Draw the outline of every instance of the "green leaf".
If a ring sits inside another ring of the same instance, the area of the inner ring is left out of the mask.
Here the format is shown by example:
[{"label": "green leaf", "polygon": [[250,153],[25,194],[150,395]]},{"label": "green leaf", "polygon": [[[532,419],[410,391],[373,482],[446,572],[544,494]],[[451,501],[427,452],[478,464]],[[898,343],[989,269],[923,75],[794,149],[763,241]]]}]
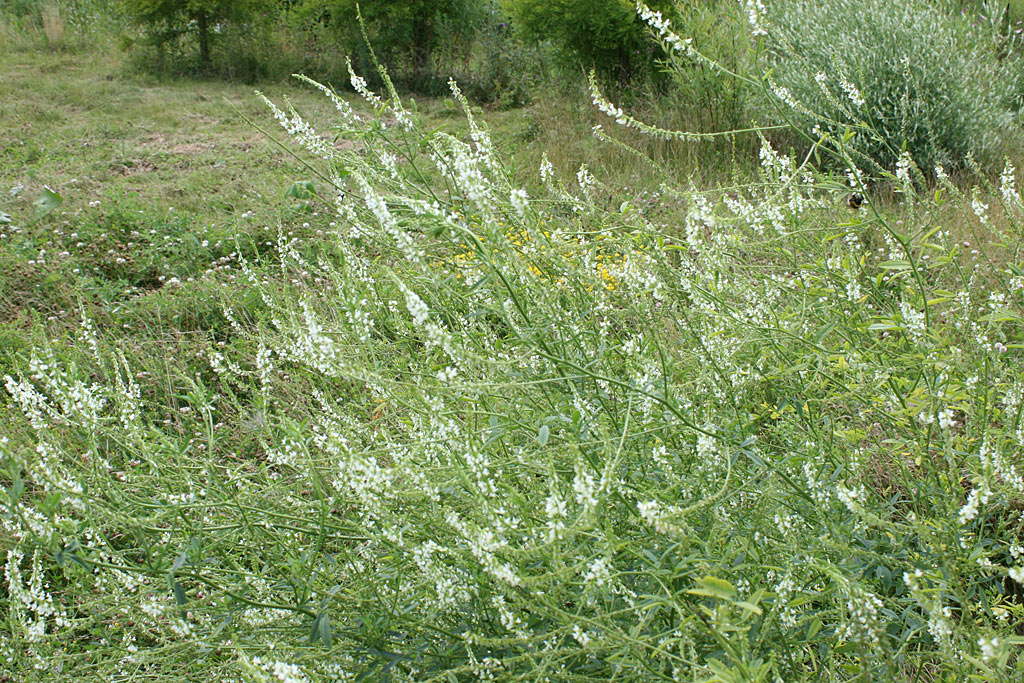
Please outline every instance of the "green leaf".
[{"label": "green leaf", "polygon": [[47,187],[40,198],[33,203],[37,208],[40,217],[45,216],[63,204],[63,196]]},{"label": "green leaf", "polygon": [[760,607],[750,602],[746,601],[742,601],[733,603],[738,607],[757,615],[761,615],[763,613]]},{"label": "green leaf", "polygon": [[309,643],[315,643],[319,638],[319,623],[322,613],[316,616],[313,620],[311,626],[308,638]]},{"label": "green leaf", "polygon": [[12,221],[11,215],[3,211],[0,211],[0,224],[10,224]]},{"label": "green leaf", "polygon": [[789,606],[794,608],[802,605],[810,603],[819,598],[816,596],[813,597],[809,596],[800,596],[795,598],[789,602]]},{"label": "green leaf", "polygon": [[724,683],[731,683],[734,681],[740,680],[734,673],[732,669],[725,664],[714,658],[708,658],[706,661],[707,666],[715,674],[716,678]]},{"label": "green leaf", "polygon": [[187,550],[183,550],[180,554],[175,560],[169,573],[169,575],[173,577],[173,576],[185,563],[187,559]]},{"label": "green leaf", "polygon": [[728,581],[714,577],[709,576],[698,580],[699,588],[688,590],[687,593],[691,594],[717,598],[732,601],[737,595],[737,590]]},{"label": "green leaf", "polygon": [[8,491],[9,501],[11,508],[13,508],[15,503],[18,501],[24,492],[25,488],[24,482],[20,475],[16,475],[11,487]]},{"label": "green leaf", "polygon": [[910,270],[911,266],[908,260],[894,260],[892,261],[885,261],[878,265],[885,270],[895,270],[899,271]]},{"label": "green leaf", "polygon": [[820,346],[822,342],[832,331],[837,326],[838,322],[831,322],[822,328],[817,335],[815,340],[815,344]]},{"label": "green leaf", "polygon": [[319,638],[326,648],[331,648],[333,637],[329,615],[326,613],[321,613],[319,617]]},{"label": "green leaf", "polygon": [[175,581],[173,584],[173,591],[176,603],[180,606],[184,606],[187,602],[187,596],[184,588],[180,583]]},{"label": "green leaf", "polygon": [[307,200],[316,196],[316,190],[312,181],[297,181],[291,185],[285,193],[284,197],[291,197],[302,200]]},{"label": "green leaf", "polygon": [[90,571],[94,568],[91,565],[81,558],[77,552],[69,552],[67,558],[84,569]]},{"label": "green leaf", "polygon": [[540,446],[545,446],[548,441],[549,437],[549,428],[547,424],[545,424],[540,427],[538,431],[537,440]]},{"label": "green leaf", "polygon": [[218,625],[210,635],[210,640],[215,640],[231,623],[233,619],[233,614],[229,613],[222,619]]}]

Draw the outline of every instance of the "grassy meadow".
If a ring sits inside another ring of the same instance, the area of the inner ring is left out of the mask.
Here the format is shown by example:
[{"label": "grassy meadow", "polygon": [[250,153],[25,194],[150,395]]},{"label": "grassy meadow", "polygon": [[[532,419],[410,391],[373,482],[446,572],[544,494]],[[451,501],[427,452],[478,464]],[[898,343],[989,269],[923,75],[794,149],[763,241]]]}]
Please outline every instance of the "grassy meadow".
[{"label": "grassy meadow", "polygon": [[[333,88],[300,79],[237,81],[141,72],[109,36],[0,21],[0,636],[0,680],[320,682],[324,681],[1017,681],[1024,670],[1024,278],[1019,101],[985,86],[972,91],[971,126],[944,119],[920,102],[971,72],[941,55],[912,74],[857,46],[832,61],[837,73],[799,72],[812,57],[765,42],[805,18],[796,3],[739,8],[752,63],[768,70],[727,73],[751,107],[742,132],[702,137],[715,112],[683,103],[683,90],[616,93],[598,79],[550,86],[512,109],[470,102],[453,81],[448,95],[424,97],[369,86],[357,72]],[[977,29],[925,8],[909,22],[891,9],[886,39],[905,29],[948,31],[1005,83],[1016,64],[1009,46],[994,61]],[[677,80],[724,71],[721,63],[645,14]],[[919,131],[927,165],[878,131],[893,100],[900,131]],[[922,100],[885,90],[902,73]]]}]

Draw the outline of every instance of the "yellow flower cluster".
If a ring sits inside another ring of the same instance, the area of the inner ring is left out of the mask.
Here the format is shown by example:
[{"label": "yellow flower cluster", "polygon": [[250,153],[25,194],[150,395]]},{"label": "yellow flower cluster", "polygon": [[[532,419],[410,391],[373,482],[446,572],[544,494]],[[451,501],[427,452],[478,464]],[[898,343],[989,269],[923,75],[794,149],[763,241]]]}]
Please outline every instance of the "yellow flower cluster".
[{"label": "yellow flower cluster", "polygon": [[[611,270],[623,264],[625,259],[623,254],[619,252],[609,253],[599,250],[595,257],[595,273],[600,279],[605,289],[612,291],[618,287],[618,280]],[[475,258],[476,252],[470,245],[460,244],[460,251],[446,259],[440,260],[434,264],[438,267],[452,270],[457,279],[463,279],[463,267]],[[528,230],[521,228],[508,228],[504,235],[519,255],[525,256],[529,246],[534,239]],[[537,264],[528,261],[526,267],[528,272],[543,281],[549,278]],[[580,253],[571,249],[562,255],[565,260],[576,259]],[[471,216],[469,222],[471,226],[478,227],[480,222]],[[565,278],[560,278],[554,281],[558,284],[565,284]],[[550,237],[550,231],[542,230],[544,237]],[[588,284],[583,287],[588,291],[593,291],[593,287]],[[575,239],[576,244],[582,244],[581,240]],[[602,236],[597,236],[598,240],[606,239]],[[494,249],[492,253],[498,253],[499,249]]]}]

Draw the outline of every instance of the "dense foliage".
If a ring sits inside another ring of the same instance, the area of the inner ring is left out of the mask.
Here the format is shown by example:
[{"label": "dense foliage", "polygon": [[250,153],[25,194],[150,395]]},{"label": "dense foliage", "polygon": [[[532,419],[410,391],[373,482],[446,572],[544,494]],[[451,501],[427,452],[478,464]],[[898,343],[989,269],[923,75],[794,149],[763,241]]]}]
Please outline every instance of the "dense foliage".
[{"label": "dense foliage", "polygon": [[860,163],[892,171],[902,150],[907,150],[924,170],[930,174],[936,165],[962,169],[971,157],[990,168],[1000,163],[1003,152],[1020,141],[1017,119],[1024,94],[1024,61],[1016,44],[993,40],[1003,24],[1001,14],[950,15],[937,4],[926,0],[898,3],[881,0],[829,1],[780,0],[771,4],[766,23],[766,66],[771,72],[771,88],[791,104],[795,124],[809,135],[816,135],[812,127],[837,135],[850,131],[847,147]]},{"label": "dense foliage", "polygon": [[[334,35],[338,36],[354,53],[363,52],[370,46],[384,64],[393,70],[400,65],[409,64],[412,86],[422,86],[436,76],[434,72],[434,54],[438,48],[447,44],[470,45],[484,17],[484,4],[478,0],[358,0],[305,0],[297,9],[300,15],[315,16],[330,26]],[[362,67],[373,69],[372,61],[364,58]]]},{"label": "dense foliage", "polygon": [[185,35],[193,35],[198,46],[200,63],[204,68],[211,65],[211,41],[218,30],[217,25],[222,22],[239,22],[252,19],[258,10],[266,10],[271,3],[261,0],[123,0],[125,7],[133,18],[147,27],[151,37],[158,43],[166,43]]},{"label": "dense foliage", "polygon": [[[501,5],[516,21],[521,30],[533,40],[551,41],[570,65],[595,68],[605,77],[616,80],[622,85],[627,85],[639,76],[652,76],[659,53],[647,38],[645,27],[637,17],[633,4],[627,0],[599,0],[583,3],[570,0],[502,0]],[[668,8],[672,6],[670,1],[651,4]]]},{"label": "dense foliage", "polygon": [[[177,256],[196,274],[209,257],[202,318],[158,356],[115,324],[102,324],[82,306],[71,335],[35,340],[3,372],[9,429],[0,435],[0,515],[5,649],[0,675],[22,679],[148,677],[290,683],[324,680],[698,680],[711,681],[1018,680],[1024,670],[1024,473],[1024,343],[1024,199],[1013,162],[971,187],[953,183],[941,167],[929,187],[916,169],[952,160],[885,118],[857,118],[854,136],[901,141],[891,174],[884,159],[794,94],[802,81],[859,106],[873,82],[860,70],[819,77],[814,61],[781,62],[794,42],[756,2],[748,2],[744,29],[752,44],[771,45],[775,69],[761,74],[728,63],[653,9],[638,7],[676,79],[700,68],[764,100],[797,134],[816,133],[805,154],[783,154],[759,131],[672,131],[645,124],[604,97],[599,78],[590,80],[596,106],[612,123],[594,134],[629,150],[613,129],[692,146],[752,134],[759,143],[759,161],[720,188],[675,182],[663,166],[633,148],[651,173],[643,189],[610,188],[584,164],[562,178],[547,159],[522,176],[452,81],[449,92],[464,113],[464,135],[427,125],[382,72],[379,92],[353,69],[347,83],[362,99],[359,108],[330,88],[305,78],[334,116],[312,122],[290,105],[263,98],[309,177],[286,193],[303,207],[304,232],[211,245],[174,223],[175,240],[136,229],[134,209],[66,237],[96,271],[139,273]],[[39,268],[62,257],[0,213],[0,239]],[[184,284],[175,277],[139,297],[172,297]],[[882,178],[894,189],[889,198],[872,191]],[[905,102],[917,81],[896,81]],[[37,208],[55,212],[52,189]]]}]

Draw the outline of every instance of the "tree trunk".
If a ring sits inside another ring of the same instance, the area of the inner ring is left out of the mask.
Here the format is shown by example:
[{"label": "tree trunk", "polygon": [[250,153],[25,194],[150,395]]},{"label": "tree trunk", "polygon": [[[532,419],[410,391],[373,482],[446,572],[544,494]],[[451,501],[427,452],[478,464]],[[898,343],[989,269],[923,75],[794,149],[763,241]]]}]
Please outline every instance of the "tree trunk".
[{"label": "tree trunk", "polygon": [[625,88],[629,86],[632,79],[632,66],[630,56],[628,49],[620,45],[618,48],[618,79],[620,88]]},{"label": "tree trunk", "polygon": [[198,34],[200,54],[200,61],[203,68],[209,67],[210,63],[208,32],[208,18],[205,10],[199,9],[197,16]]},{"label": "tree trunk", "polygon": [[414,82],[421,85],[429,74],[431,50],[433,38],[433,22],[428,18],[416,18],[413,28],[412,62]]}]

